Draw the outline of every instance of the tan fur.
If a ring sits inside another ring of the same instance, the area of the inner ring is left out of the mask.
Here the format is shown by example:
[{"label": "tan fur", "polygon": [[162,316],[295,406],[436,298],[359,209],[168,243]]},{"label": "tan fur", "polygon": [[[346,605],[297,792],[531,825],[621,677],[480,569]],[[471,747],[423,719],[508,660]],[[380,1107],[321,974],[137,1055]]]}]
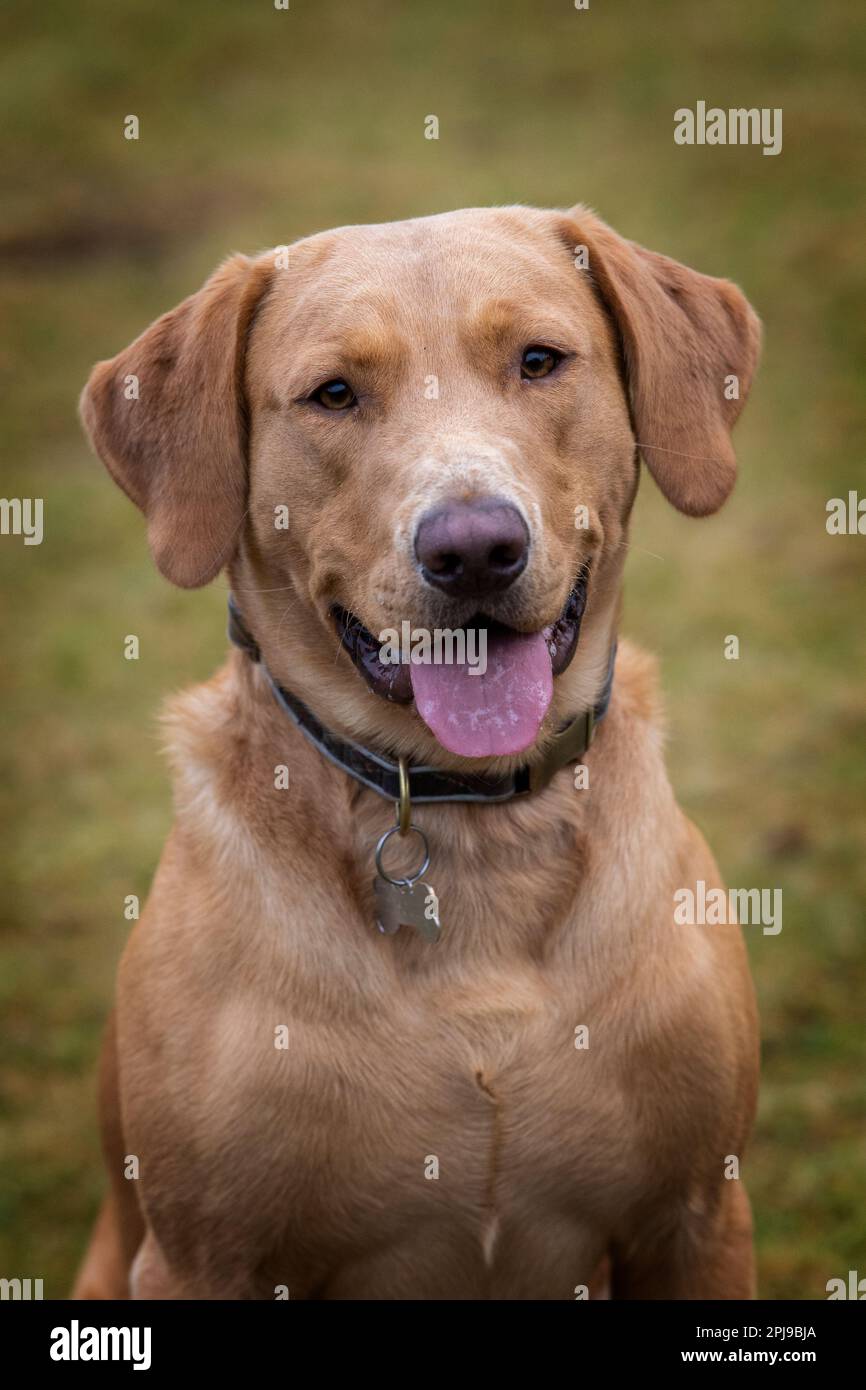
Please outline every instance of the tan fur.
[{"label": "tan fur", "polygon": [[[146,908],[123,957],[102,1085],[111,1191],[76,1291],[83,1296],[269,1297],[386,1298],[572,1298],[582,1284],[623,1297],[739,1297],[753,1292],[750,1220],[742,1182],[724,1179],[725,1157],[743,1154],[754,1111],[757,1071],[756,1014],[739,927],[675,926],[674,890],[719,876],[702,838],[678,810],[665,773],[653,663],[621,642],[611,707],[587,756],[591,787],[577,791],[568,767],[539,795],[504,805],[422,806],[414,814],[429,836],[445,934],[434,948],[407,930],[386,938],[373,928],[372,850],[394,809],[323,759],[277,708],[260,668],[237,652],[208,684],[172,700],[166,718],[177,814]],[[665,493],[686,512],[712,511],[731,488],[733,460],[727,436],[754,370],[758,324],[738,290],[626,244],[583,208],[566,213],[491,209],[323,234],[292,247],[288,270],[236,257],[196,296],[95,372],[84,398],[83,418],[112,472],[148,515],[156,561],[177,583],[203,582],[228,561],[231,584],[271,669],[336,732],[425,763],[494,771],[540,757],[557,725],[598,697],[616,624],[628,519],[637,484],[636,437]],[[562,676],[536,746],[526,755],[479,764],[445,754],[411,707],[391,706],[369,693],[335,637],[328,607],[338,601],[369,627],[455,625],[454,612],[421,583],[410,553],[416,517],[437,500],[493,490],[507,494],[529,521],[532,563],[496,609],[501,620],[533,632],[557,617],[581,563],[592,562],[589,601],[576,659]],[[562,371],[526,389],[516,369],[523,346],[540,340],[573,354]],[[321,382],[345,374],[362,404],[352,415],[318,412],[303,400]],[[140,398],[130,410],[121,386],[128,372],[141,376]],[[139,1156],[140,1181],[122,1180],[123,1155]],[[723,400],[726,373],[740,376],[740,401]],[[573,268],[573,247],[588,244],[590,272]],[[274,506],[290,506],[290,531],[274,529]],[[289,766],[290,790],[274,788],[274,767]],[[577,1026],[589,1027],[589,1049],[574,1048]],[[589,508],[589,530],[573,525],[579,504]],[[273,1046],[278,1026],[288,1026],[288,1050]],[[423,392],[431,373],[440,381],[437,400]]]}]

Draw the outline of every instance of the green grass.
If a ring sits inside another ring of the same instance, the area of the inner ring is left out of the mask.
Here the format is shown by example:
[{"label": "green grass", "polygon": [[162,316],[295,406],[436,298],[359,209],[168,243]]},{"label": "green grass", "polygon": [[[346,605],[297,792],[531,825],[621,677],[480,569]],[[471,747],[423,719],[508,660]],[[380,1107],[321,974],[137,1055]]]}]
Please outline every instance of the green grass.
[{"label": "green grass", "polygon": [[[719,517],[692,523],[670,511],[647,480],[639,500],[627,578],[625,630],[660,654],[668,704],[671,774],[683,805],[708,835],[730,884],[782,887],[785,925],[779,937],[749,936],[765,1037],[763,1082],[756,1138],[744,1167],[756,1213],[762,1296],[822,1298],[827,1278],[866,1268],[864,1006],[866,963],[863,934],[866,735],[862,626],[863,538],[826,536],[825,501],[865,484],[863,183],[865,31],[849,1],[616,4],[576,13],[567,0],[447,0],[409,5],[294,0],[287,14],[259,2],[136,0],[44,7],[17,1],[4,9],[0,96],[0,152],[11,183],[0,240],[3,495],[45,497],[47,534],[40,548],[1,538],[4,739],[0,783],[4,828],[0,1173],[0,1272],[44,1278],[47,1295],[65,1293],[101,1189],[92,1069],[124,934],[123,897],[146,891],[170,818],[168,777],[158,755],[153,719],[163,694],[207,675],[223,652],[223,585],[195,595],[172,591],[149,566],[141,520],[89,455],[76,425],[75,400],[92,362],[119,349],[152,318],[190,291],[228,251],[277,244],[330,225],[513,201],[563,206],[583,199],[632,238],[743,285],[765,321],[765,361],[737,438],[742,482]],[[774,159],[753,148],[675,147],[673,109],[696,103],[784,108],[784,152]],[[125,662],[121,640],[131,631],[141,638],[141,660]],[[722,659],[725,634],[740,636],[740,661]],[[140,116],[140,141],[121,138],[126,114]],[[422,139],[428,113],[441,121],[439,142]]]}]

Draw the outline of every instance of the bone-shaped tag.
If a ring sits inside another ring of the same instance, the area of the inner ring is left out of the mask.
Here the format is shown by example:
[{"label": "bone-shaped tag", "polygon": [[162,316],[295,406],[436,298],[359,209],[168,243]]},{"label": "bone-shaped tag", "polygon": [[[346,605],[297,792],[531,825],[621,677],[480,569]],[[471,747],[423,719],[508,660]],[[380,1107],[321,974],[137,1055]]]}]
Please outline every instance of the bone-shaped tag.
[{"label": "bone-shaped tag", "polygon": [[410,885],[392,883],[378,877],[374,881],[374,890],[377,925],[384,934],[395,934],[400,926],[411,926],[429,943],[436,943],[441,933],[437,893],[427,884],[420,880]]}]

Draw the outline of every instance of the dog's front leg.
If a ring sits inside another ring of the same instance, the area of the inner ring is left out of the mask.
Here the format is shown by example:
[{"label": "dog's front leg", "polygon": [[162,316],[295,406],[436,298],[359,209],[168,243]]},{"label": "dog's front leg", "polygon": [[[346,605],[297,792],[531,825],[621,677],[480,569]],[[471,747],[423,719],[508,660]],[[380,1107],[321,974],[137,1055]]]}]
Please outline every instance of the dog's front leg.
[{"label": "dog's front leg", "polygon": [[251,1291],[245,1287],[240,1279],[229,1287],[224,1281],[213,1281],[203,1278],[184,1276],[172,1267],[152,1229],[148,1227],[144,1240],[133,1261],[130,1276],[131,1298],[138,1300],[154,1300],[243,1299],[252,1296]]},{"label": "dog's front leg", "polygon": [[723,1191],[711,1202],[697,1198],[689,1202],[681,1218],[670,1224],[666,1219],[661,1227],[648,1220],[646,1227],[614,1253],[613,1296],[618,1299],[749,1299],[755,1297],[755,1277],[751,1211],[745,1188],[739,1180],[726,1181]]},{"label": "dog's front leg", "polygon": [[144,1239],[134,1259],[130,1274],[131,1298],[141,1300],[178,1299],[191,1298],[195,1295],[170,1267],[161,1247],[152,1230],[148,1228]]}]

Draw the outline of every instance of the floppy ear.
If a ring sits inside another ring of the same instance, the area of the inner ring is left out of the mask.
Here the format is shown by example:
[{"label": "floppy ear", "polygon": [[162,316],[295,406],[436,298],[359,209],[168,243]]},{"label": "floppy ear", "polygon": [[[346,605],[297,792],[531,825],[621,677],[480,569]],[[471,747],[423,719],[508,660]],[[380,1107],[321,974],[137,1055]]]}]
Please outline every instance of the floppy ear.
[{"label": "floppy ear", "polygon": [[79,412],[94,448],[115,480],[147,517],[150,550],[162,575],[182,587],[197,587],[211,581],[231,556],[245,514],[247,484],[246,429],[243,375],[247,331],[271,272],[271,261],[234,256],[217,270],[200,291],[163,316],[114,359],[96,364],[82,395]]},{"label": "floppy ear", "polygon": [[591,276],[619,331],[636,439],[648,467],[664,495],[681,511],[697,517],[715,512],[729,495],[736,477],[736,461],[729,434],[745,402],[757,362],[760,344],[760,322],[740,290],[729,281],[708,277],[622,238],[587,209],[578,206],[569,213],[578,243],[587,246]]}]

